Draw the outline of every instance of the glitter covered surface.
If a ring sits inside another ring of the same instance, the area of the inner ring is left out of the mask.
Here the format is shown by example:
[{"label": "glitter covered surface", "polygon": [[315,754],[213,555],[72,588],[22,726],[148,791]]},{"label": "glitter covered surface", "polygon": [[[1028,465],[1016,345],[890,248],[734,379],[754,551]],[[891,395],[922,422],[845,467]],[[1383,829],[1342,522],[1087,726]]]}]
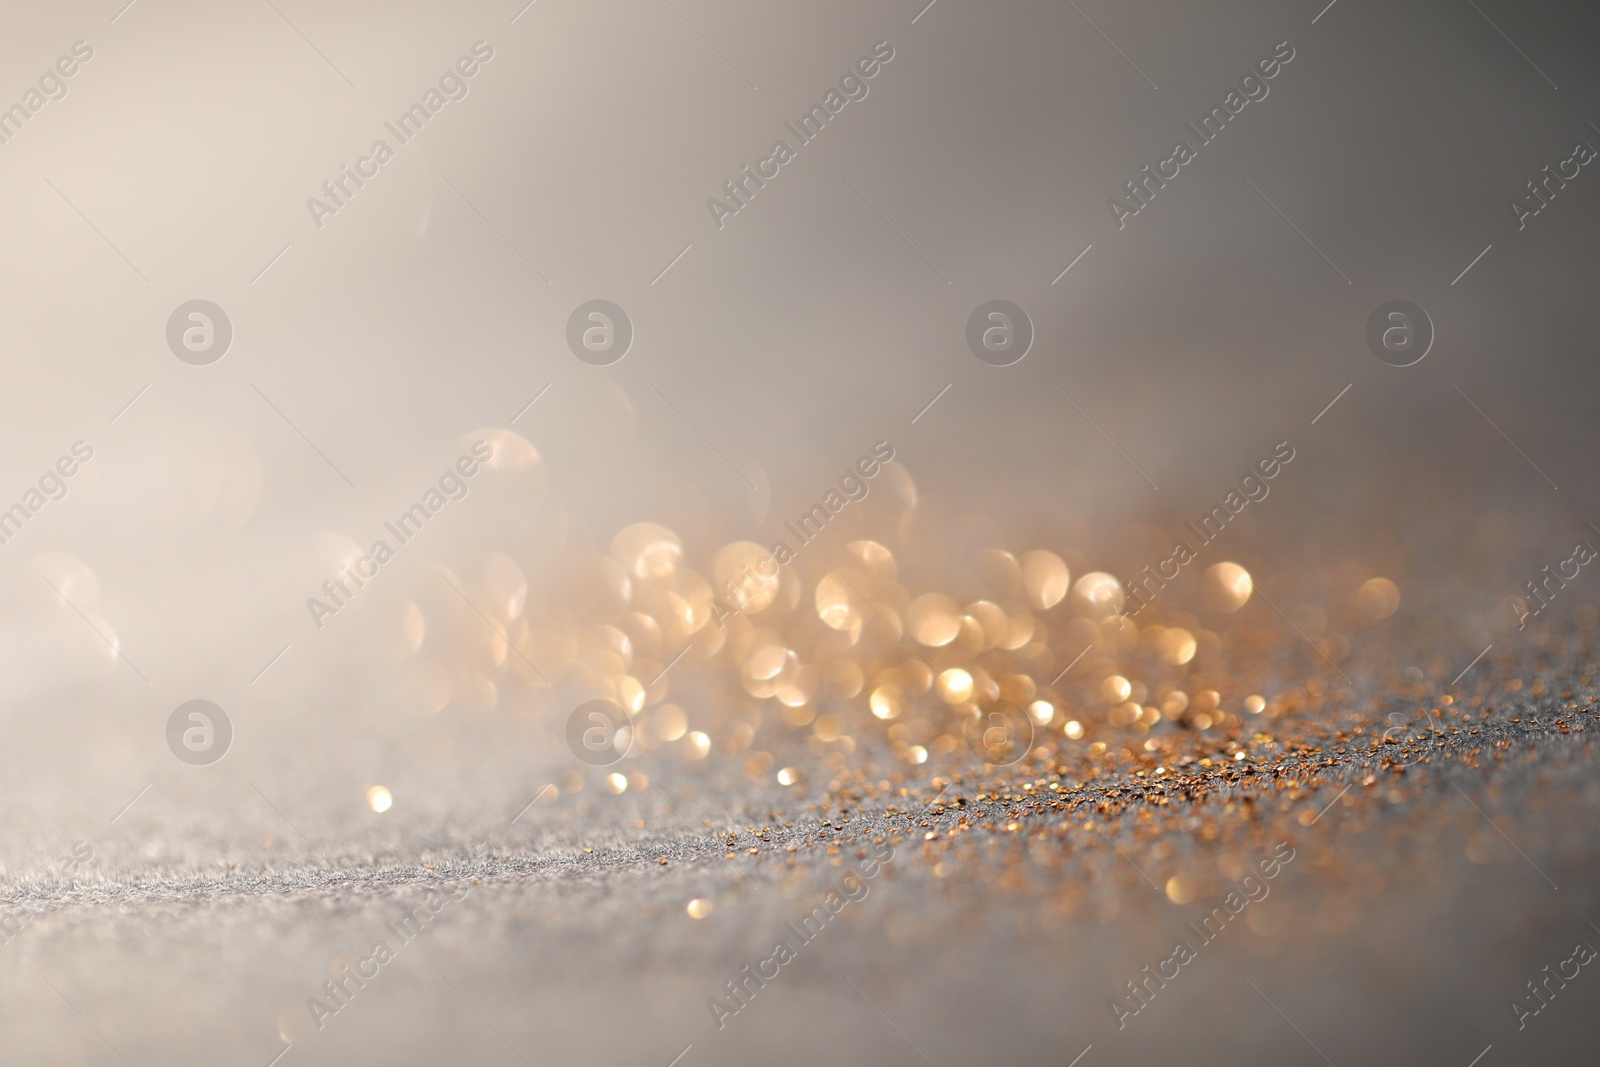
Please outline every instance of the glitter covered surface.
[{"label": "glitter covered surface", "polygon": [[[1446,621],[1406,602],[1429,572],[1376,576],[1370,559],[1350,558],[1318,574],[1211,564],[1134,615],[1073,547],[960,550],[936,538],[943,569],[899,563],[913,500],[904,470],[885,541],[816,545],[763,594],[714,606],[697,548],[661,525],[626,528],[605,547],[472,555],[455,569],[420,568],[396,612],[424,634],[401,660],[451,681],[441,708],[376,698],[341,722],[290,713],[222,776],[164,773],[107,827],[105,783],[62,796],[22,765],[7,780],[16,802],[93,853],[80,870],[55,856],[7,867],[9,993],[31,1013],[68,1009],[34,974],[62,984],[131,1059],[215,1055],[248,1061],[289,1043],[304,1062],[342,1062],[377,1045],[420,1058],[511,1055],[496,1028],[526,1053],[617,1062],[691,1054],[734,1063],[778,1041],[793,1060],[852,1050],[897,1063],[918,1048],[936,1063],[1077,1051],[1128,1064],[1177,1053],[1227,1019],[1231,1055],[1446,1063],[1518,1032],[1510,1001],[1528,1005],[1526,1047],[1557,1051],[1580,1039],[1585,1018],[1524,988],[1589,937],[1584,903],[1600,859],[1589,830],[1599,712],[1592,602],[1578,598],[1519,632],[1509,623],[1468,671],[1432,650],[1468,646],[1468,620]],[[632,724],[594,766],[574,761],[560,710],[598,699],[626,706]],[[202,1009],[184,1036],[142,1033],[139,1018],[176,995]],[[166,986],[129,984],[159,949]],[[382,667],[353,673],[353,692],[382,692]],[[1351,1028],[1349,1018],[1377,1015],[1414,1025]],[[52,1030],[29,1055],[60,1052]],[[418,908],[429,923],[391,927]],[[293,752],[294,770],[261,752]]]}]

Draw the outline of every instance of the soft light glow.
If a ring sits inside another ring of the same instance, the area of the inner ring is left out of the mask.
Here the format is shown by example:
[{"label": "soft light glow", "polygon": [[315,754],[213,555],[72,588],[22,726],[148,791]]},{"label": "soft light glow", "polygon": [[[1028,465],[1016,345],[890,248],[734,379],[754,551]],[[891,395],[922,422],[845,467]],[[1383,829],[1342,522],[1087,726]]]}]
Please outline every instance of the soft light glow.
[{"label": "soft light glow", "polygon": [[869,700],[870,707],[874,716],[880,719],[887,720],[897,717],[900,713],[901,691],[899,686],[893,685],[878,686],[873,692]]},{"label": "soft light glow", "polygon": [[1080,614],[1090,618],[1103,619],[1116,615],[1121,612],[1125,603],[1125,594],[1120,582],[1113,575],[1103,572],[1092,572],[1083,576],[1073,587],[1074,604]]},{"label": "soft light glow", "polygon": [[1249,572],[1237,564],[1230,562],[1220,562],[1209,567],[1203,574],[1203,594],[1210,605],[1216,610],[1223,612],[1237,611],[1247,603],[1253,592],[1253,581]]},{"label": "soft light glow", "polygon": [[1132,686],[1128,679],[1119,675],[1110,675],[1103,680],[1100,690],[1102,699],[1111,704],[1118,704],[1128,700],[1132,692]]},{"label": "soft light glow", "polygon": [[1064,561],[1055,553],[1043,550],[1025,552],[1019,559],[1023,587],[1031,607],[1037,610],[1047,610],[1056,606],[1065,596],[1069,587],[1069,571]]},{"label": "soft light glow", "polygon": [[910,604],[906,617],[907,630],[915,641],[927,647],[942,647],[950,644],[960,634],[962,617],[953,598],[941,593],[928,593],[919,597]]},{"label": "soft light glow", "polygon": [[964,669],[952,668],[942,672],[939,676],[939,690],[941,698],[948,704],[955,705],[964,703],[971,699],[973,694],[974,682],[972,675]]},{"label": "soft light glow", "polygon": [[1367,620],[1376,621],[1391,616],[1398,610],[1401,600],[1399,589],[1394,583],[1386,578],[1378,577],[1367,581],[1360,586],[1355,597],[1357,608]]}]

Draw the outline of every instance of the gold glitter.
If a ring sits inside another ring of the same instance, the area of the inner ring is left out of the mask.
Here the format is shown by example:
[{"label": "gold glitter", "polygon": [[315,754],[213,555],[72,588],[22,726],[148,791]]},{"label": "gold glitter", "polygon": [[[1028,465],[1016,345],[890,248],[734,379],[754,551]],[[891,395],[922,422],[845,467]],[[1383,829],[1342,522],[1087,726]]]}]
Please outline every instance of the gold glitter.
[{"label": "gold glitter", "polygon": [[829,695],[838,699],[847,699],[857,696],[864,686],[864,675],[859,664],[852,660],[840,658],[830,662],[822,671],[823,682]]},{"label": "gold glitter", "polygon": [[611,554],[635,581],[645,581],[672,577],[684,555],[681,541],[673,531],[657,523],[641,522],[625,528],[617,533],[610,544]]},{"label": "gold glitter", "polygon": [[972,699],[974,688],[973,676],[968,672],[960,668],[952,668],[940,673],[938,682],[939,694],[946,703],[953,705],[963,704]]},{"label": "gold glitter", "polygon": [[650,747],[679,740],[686,734],[688,721],[686,715],[681,707],[672,703],[661,703],[649,712],[641,726],[640,738]]},{"label": "gold glitter", "polygon": [[1020,705],[1028,704],[1033,701],[1038,691],[1036,683],[1030,675],[1013,673],[1004,675],[999,681],[998,697]]},{"label": "gold glitter", "polygon": [[1375,577],[1363,583],[1355,593],[1355,603],[1358,611],[1370,621],[1377,621],[1393,615],[1399,609],[1401,597],[1398,587],[1387,578]]},{"label": "gold glitter", "polygon": [[811,724],[816,718],[817,710],[814,704],[807,703],[793,706],[785,704],[780,708],[780,717],[783,722],[792,727],[803,727]]},{"label": "gold glitter", "polygon": [[1127,701],[1131,695],[1132,689],[1130,682],[1124,677],[1120,675],[1112,675],[1105,678],[1101,684],[1100,689],[1101,698],[1107,703],[1115,704]]},{"label": "gold glitter", "polygon": [[637,713],[645,707],[646,694],[643,685],[639,680],[630,675],[624,674],[617,679],[617,702],[626,710],[631,713]]},{"label": "gold glitter", "polygon": [[1181,875],[1176,875],[1168,879],[1165,885],[1165,892],[1172,903],[1181,905],[1189,903],[1195,898],[1195,883]]},{"label": "gold glitter", "polygon": [[522,436],[512,431],[498,428],[486,428],[461,438],[462,447],[467,448],[480,439],[490,446],[493,454],[489,460],[483,461],[482,466],[490,470],[530,472],[538,473],[537,484],[542,490],[543,482],[540,456],[536,448]]},{"label": "gold glitter", "polygon": [[709,569],[711,584],[717,595],[742,613],[757,614],[767,609],[775,601],[780,585],[779,571],[768,550],[753,542],[734,542],[718,550],[712,557]]},{"label": "gold glitter", "polygon": [[893,582],[897,577],[897,566],[893,555],[887,547],[875,541],[869,540],[856,540],[846,544],[845,550],[872,579]]},{"label": "gold glitter", "polygon": [[1193,635],[1186,629],[1174,627],[1162,630],[1155,639],[1157,655],[1163,662],[1173,665],[1183,665],[1189,663],[1195,656],[1197,649],[1197,643]]},{"label": "gold glitter", "polygon": [[826,575],[818,582],[814,598],[818,617],[827,626],[836,630],[847,630],[860,625],[860,615],[854,603],[855,590],[852,585],[859,587],[866,577],[854,568],[845,569],[841,568]]},{"label": "gold glitter", "polygon": [[1078,611],[1087,617],[1099,620],[1108,619],[1118,615],[1123,609],[1125,602],[1125,594],[1120,582],[1112,575],[1102,572],[1092,572],[1081,577],[1073,587],[1073,600]]},{"label": "gold glitter", "polygon": [[1011,624],[1003,608],[993,602],[981,600],[969,604],[966,609],[966,615],[972,618],[981,629],[982,649],[1001,646],[1011,634]]},{"label": "gold glitter", "polygon": [[[914,843],[939,878],[984,878],[1026,891],[1026,860],[1043,864],[1063,914],[1104,924],[1144,912],[1125,889],[1147,894],[1136,867],[1176,906],[1212,899],[1250,870],[1257,834],[1346,822],[1349,834],[1433,767],[1397,769],[1408,758],[1452,758],[1440,750],[1459,735],[1467,763],[1503,758],[1505,710],[1491,711],[1477,671],[1446,687],[1473,649],[1395,657],[1382,622],[1400,607],[1398,586],[1372,574],[1395,557],[1355,544],[1321,571],[1299,565],[1262,573],[1293,626],[1268,609],[1240,611],[1253,597],[1254,577],[1231,561],[1173,581],[1134,618],[1120,615],[1130,600],[1117,577],[1085,566],[1123,566],[1171,536],[1142,526],[1095,544],[1080,536],[1092,519],[1065,521],[1057,548],[1014,554],[997,547],[1000,522],[976,508],[916,499],[909,480],[886,474],[870,505],[780,569],[755,542],[706,543],[717,527],[696,518],[683,537],[660,523],[634,523],[606,541],[563,517],[523,546],[475,552],[428,571],[438,590],[394,588],[387,625],[360,650],[391,673],[393,707],[412,713],[488,714],[528,736],[556,735],[575,702],[605,696],[632,714],[632,755],[663,787],[678,774],[686,800],[712,811],[757,788],[781,787],[768,820],[823,818],[819,832],[742,827],[715,842],[731,861],[781,848],[785,867],[808,855],[844,864],[872,834]],[[654,794],[645,774],[608,768],[558,774],[534,811],[576,827],[610,796]],[[967,726],[982,724],[996,699],[1024,710],[1033,742],[1014,765],[985,767],[968,747]],[[1492,690],[1497,701],[1521,691],[1563,693],[1547,732],[1593,729],[1590,684],[1543,671]],[[1395,744],[1381,745],[1385,701],[1428,716]],[[1506,861],[1500,839],[1486,826],[1475,842],[1450,838],[1475,864]],[[1084,879],[1084,865],[1104,849],[1097,826],[1128,852]],[[1394,691],[1386,699],[1361,699],[1340,670]],[[652,803],[626,816],[652,834],[668,824]],[[1360,922],[1361,909],[1324,907],[1323,926]],[[710,917],[713,897],[687,901],[691,921]],[[447,575],[493,623],[491,627],[440,579]],[[1303,929],[1302,917],[1281,909],[1278,929]],[[847,527],[885,538],[838,543]],[[1247,530],[1252,560],[1272,558]],[[1343,812],[1327,808],[1347,783]]]},{"label": "gold glitter", "polygon": [[898,674],[906,693],[920,695],[928,693],[932,688],[934,681],[933,671],[926,661],[919,658],[901,663],[898,668]]},{"label": "gold glitter", "polygon": [[1253,580],[1249,572],[1237,564],[1230,562],[1220,562],[1207,568],[1202,577],[1203,595],[1211,607],[1222,612],[1236,612],[1247,603],[1253,592]]},{"label": "gold glitter", "polygon": [[522,570],[511,558],[494,551],[484,558],[478,575],[478,584],[484,594],[479,606],[496,613],[501,620],[509,622],[520,617],[526,604],[527,582]]},{"label": "gold glitter", "polygon": [[890,684],[876,687],[869,698],[870,707],[874,716],[883,720],[890,720],[898,717],[901,712],[902,693],[899,686]]},{"label": "gold glitter", "polygon": [[1027,611],[1019,611],[1008,618],[1008,631],[1005,639],[999,643],[999,647],[1008,651],[1018,651],[1031,642],[1035,635],[1036,627],[1034,618]]},{"label": "gold glitter", "polygon": [[367,790],[366,796],[367,802],[372,811],[379,813],[387,812],[392,806],[393,800],[391,792],[383,786],[373,786]]},{"label": "gold glitter", "polygon": [[950,644],[960,632],[963,617],[958,611],[955,601],[949,596],[939,593],[927,593],[911,602],[906,614],[906,628],[913,640],[927,647],[940,647]]},{"label": "gold glitter", "polygon": [[1063,560],[1054,553],[1044,550],[1035,550],[1023,554],[1020,558],[1022,584],[1030,605],[1035,610],[1047,610],[1056,606],[1066,595],[1069,585],[1069,571]]}]

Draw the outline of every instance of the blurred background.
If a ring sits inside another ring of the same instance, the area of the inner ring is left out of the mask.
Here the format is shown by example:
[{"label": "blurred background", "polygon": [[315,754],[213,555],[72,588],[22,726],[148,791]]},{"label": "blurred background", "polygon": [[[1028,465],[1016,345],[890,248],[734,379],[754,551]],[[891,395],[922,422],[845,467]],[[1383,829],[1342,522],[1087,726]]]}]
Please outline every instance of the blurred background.
[{"label": "blurred background", "polygon": [[[962,0],[728,4],[719,0],[425,4],[117,1],[10,10],[0,58],[0,217],[8,376],[0,435],[0,562],[5,638],[0,644],[0,863],[8,906],[35,926],[0,947],[1,1025],[17,1062],[421,1062],[450,1050],[465,1062],[639,1061],[833,1058],[952,1063],[994,1053],[1136,1061],[1223,1034],[1280,1062],[1322,1062],[1257,1003],[1191,999],[1144,1045],[1107,1048],[1105,999],[1149,961],[1139,910],[1051,928],[1052,970],[1011,976],[1072,872],[1035,856],[1016,900],[906,889],[845,949],[879,988],[952,998],[980,1020],[902,1041],[871,1012],[808,1033],[798,1021],[839,1008],[809,980],[736,1045],[702,1038],[704,1003],[793,907],[750,903],[733,884],[645,886],[658,842],[799,814],[876,759],[929,799],[946,765],[932,735],[760,742],[758,730],[865,711],[868,693],[754,705],[745,630],[707,623],[741,543],[770,546],[882,441],[895,458],[789,567],[770,619],[801,607],[863,539],[889,546],[895,596],[981,587],[981,552],[1048,550],[1069,575],[1046,607],[1105,621],[1100,602],[1061,596],[1086,573],[1132,582],[1284,442],[1294,457],[1161,600],[1225,650],[1213,684],[1227,708],[1323,674],[1358,716],[1407,668],[1437,693],[1473,663],[1494,682],[1586,662],[1597,598],[1587,569],[1557,596],[1534,641],[1515,624],[1543,570],[1599,542],[1591,305],[1600,179],[1575,146],[1600,147],[1595,9],[1564,3],[967,3]],[[1390,1020],[1340,1058],[1465,1064],[1490,1039],[1441,1043],[1453,1026],[1502,1004],[1560,950],[1522,905],[1547,888],[1456,853],[1438,866],[1417,971],[1384,1012],[1352,978],[1390,934],[1309,955],[1326,963],[1311,1016],[1329,1039],[1353,1015]],[[333,1037],[282,1021],[322,984],[333,943],[360,954],[419,864],[461,862],[484,840],[526,869],[484,894]],[[572,758],[567,714],[594,696],[656,709],[625,764],[600,770]],[[1249,646],[1201,609],[1205,568],[1226,559],[1256,576]],[[996,298],[1020,307],[1033,341],[1020,361],[996,367],[968,347],[969,318]],[[194,699],[223,708],[231,735],[216,762],[195,767],[169,741],[173,710]],[[1432,345],[1404,368],[1368,345],[1369,319],[1393,299],[1421,307]],[[404,545],[387,530],[481,441],[494,456]],[[620,308],[632,335],[624,353],[585,357],[568,342],[581,304]],[[1509,788],[1593,803],[1592,765],[1569,752]],[[382,538],[396,553],[332,616],[307,605]],[[1121,224],[1111,204],[1181,140],[1196,156]],[[1291,56],[1209,144],[1191,130],[1272,55]],[[730,217],[709,207],[782,139],[795,155]],[[869,56],[879,63],[808,144],[790,130]],[[1561,881],[1560,937],[1577,936],[1595,880]],[[1540,1032],[1549,1056],[1596,1036],[1572,1009]],[[1052,692],[1054,734],[1115,665]],[[205,351],[175,348],[195,300],[216,333]],[[359,185],[342,177],[381,140],[393,154]],[[1040,684],[1076,651],[1040,636]],[[719,901],[721,928],[682,919],[689,898]],[[1380,576],[1399,599],[1376,610],[1352,597]],[[391,127],[420,102],[430,118],[403,141]],[[1454,947],[1445,912],[1487,932]],[[1390,826],[1372,856],[1419,848]],[[1082,1006],[1068,1026],[1050,996],[1058,986]],[[1570,840],[1563,856],[1592,875],[1593,852]],[[614,850],[615,868],[584,866],[585,849]],[[846,597],[857,633],[876,617]],[[1075,961],[1112,957],[1116,979]],[[85,843],[93,872],[63,866]]]}]

